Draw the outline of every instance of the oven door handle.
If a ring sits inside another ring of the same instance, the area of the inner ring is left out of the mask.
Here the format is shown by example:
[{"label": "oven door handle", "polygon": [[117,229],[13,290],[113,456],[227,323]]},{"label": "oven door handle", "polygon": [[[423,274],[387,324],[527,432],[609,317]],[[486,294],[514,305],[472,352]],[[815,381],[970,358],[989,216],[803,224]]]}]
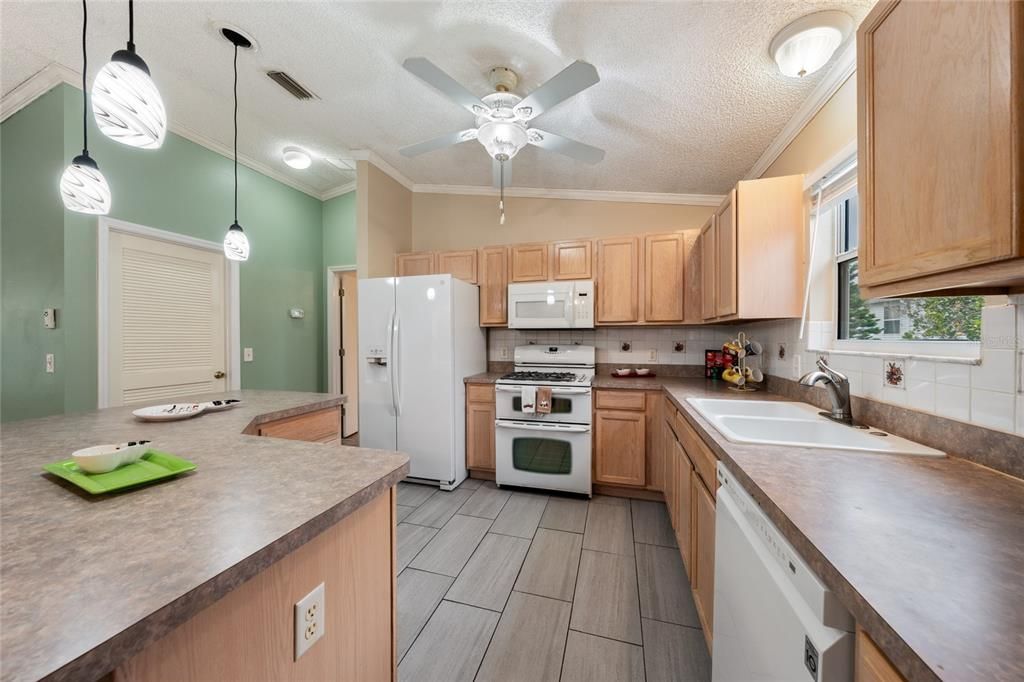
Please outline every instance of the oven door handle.
[{"label": "oven door handle", "polygon": [[[590,393],[591,389],[589,388],[553,388],[551,390],[552,395],[582,395]],[[501,392],[513,392],[517,393],[521,392],[524,386],[506,385],[496,385],[495,390]]]},{"label": "oven door handle", "polygon": [[592,427],[585,425],[572,425],[550,424],[527,422],[518,422],[499,420],[495,420],[495,426],[499,428],[505,428],[519,430],[527,430],[544,431],[558,433],[585,433],[590,431]]}]

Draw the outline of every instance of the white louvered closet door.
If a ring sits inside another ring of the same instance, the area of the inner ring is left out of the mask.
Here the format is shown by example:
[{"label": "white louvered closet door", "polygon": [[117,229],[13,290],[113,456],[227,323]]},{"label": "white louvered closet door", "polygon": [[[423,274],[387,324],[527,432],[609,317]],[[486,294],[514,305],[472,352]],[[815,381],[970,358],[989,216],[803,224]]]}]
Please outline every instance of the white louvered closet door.
[{"label": "white louvered closet door", "polygon": [[225,261],[221,253],[111,231],[109,243],[109,401],[111,406],[141,403],[156,404],[198,393],[223,391],[227,389],[226,340]]}]

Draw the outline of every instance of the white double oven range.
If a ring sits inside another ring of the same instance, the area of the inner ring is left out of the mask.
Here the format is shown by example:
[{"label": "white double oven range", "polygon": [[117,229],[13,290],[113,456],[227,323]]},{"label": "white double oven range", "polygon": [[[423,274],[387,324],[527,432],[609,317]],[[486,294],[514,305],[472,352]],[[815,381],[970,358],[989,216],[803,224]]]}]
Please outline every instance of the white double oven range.
[{"label": "white double oven range", "polygon": [[516,347],[514,354],[515,371],[500,378],[495,385],[496,405],[496,484],[556,490],[591,495],[592,410],[592,381],[595,369],[595,351],[593,346],[573,345],[530,345]]}]

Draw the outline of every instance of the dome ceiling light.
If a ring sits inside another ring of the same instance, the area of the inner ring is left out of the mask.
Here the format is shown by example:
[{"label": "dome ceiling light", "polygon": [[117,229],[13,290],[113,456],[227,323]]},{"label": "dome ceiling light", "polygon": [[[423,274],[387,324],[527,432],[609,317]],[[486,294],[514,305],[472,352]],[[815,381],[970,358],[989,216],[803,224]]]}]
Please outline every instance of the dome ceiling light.
[{"label": "dome ceiling light", "polygon": [[282,156],[285,163],[289,166],[295,169],[302,170],[309,168],[312,162],[311,157],[308,153],[297,147],[289,146],[284,148]]},{"label": "dome ceiling light", "polygon": [[111,191],[96,162],[89,156],[87,138],[88,92],[86,85],[87,61],[87,45],[86,41],[87,23],[87,11],[86,0],[83,0],[82,47],[83,58],[82,79],[83,108],[82,112],[83,130],[83,147],[82,154],[75,157],[63,173],[59,184],[62,201],[66,209],[83,214],[104,215],[109,213],[111,205]]},{"label": "dome ceiling light", "polygon": [[166,136],[167,119],[164,103],[151,77],[147,63],[135,52],[134,33],[134,15],[133,0],[129,0],[129,37],[126,48],[115,52],[95,78],[92,93],[92,107],[97,126],[104,135],[115,141],[129,146],[147,149],[160,148]]},{"label": "dome ceiling light", "polygon": [[803,77],[818,71],[830,61],[836,50],[848,36],[853,26],[853,22],[850,16],[840,11],[821,11],[804,16],[794,21],[781,30],[770,42],[769,52],[784,76],[795,78]]}]

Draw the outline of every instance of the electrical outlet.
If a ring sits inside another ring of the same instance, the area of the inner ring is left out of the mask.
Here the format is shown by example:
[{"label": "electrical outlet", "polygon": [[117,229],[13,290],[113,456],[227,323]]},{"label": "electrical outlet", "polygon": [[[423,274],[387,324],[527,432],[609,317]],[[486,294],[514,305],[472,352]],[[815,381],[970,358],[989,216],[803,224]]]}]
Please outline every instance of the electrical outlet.
[{"label": "electrical outlet", "polygon": [[296,661],[323,636],[325,628],[325,586],[322,582],[301,600],[295,604],[295,652],[294,657]]},{"label": "electrical outlet", "polygon": [[254,358],[253,352],[253,348],[249,347],[243,348],[243,361],[248,362],[252,362]]},{"label": "electrical outlet", "polygon": [[45,356],[45,372],[51,374],[55,372],[55,361],[54,354],[48,352]]},{"label": "electrical outlet", "polygon": [[658,358],[657,357],[658,351],[655,349],[649,349],[647,359],[649,362],[656,363]]},{"label": "electrical outlet", "polygon": [[507,361],[511,359],[510,351],[508,347],[500,347],[498,355],[498,359],[503,361]]}]

